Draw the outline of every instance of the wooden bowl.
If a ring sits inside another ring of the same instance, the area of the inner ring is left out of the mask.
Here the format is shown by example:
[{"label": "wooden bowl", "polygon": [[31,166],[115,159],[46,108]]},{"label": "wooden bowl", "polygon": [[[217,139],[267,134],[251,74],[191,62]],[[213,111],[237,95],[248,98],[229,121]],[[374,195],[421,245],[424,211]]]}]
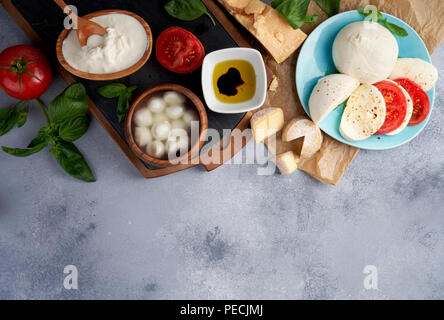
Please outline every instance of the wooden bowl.
[{"label": "wooden bowl", "polygon": [[[182,162],[186,159],[189,161],[198,154],[202,147],[207,133],[208,125],[208,120],[206,110],[202,102],[193,92],[186,88],[175,84],[165,84],[152,87],[146,90],[141,94],[137,98],[132,104],[127,114],[125,122],[125,135],[130,148],[141,160],[145,162],[161,168],[169,167]],[[174,160],[177,163],[172,163],[168,160],[158,159],[150,156],[143,151],[136,143],[133,134],[133,116],[152,96],[167,91],[175,91],[183,95],[187,98],[188,102],[187,106],[194,106],[199,116],[199,139],[191,147],[188,153],[179,158]]]},{"label": "wooden bowl", "polygon": [[97,74],[80,71],[72,67],[66,60],[63,54],[63,42],[72,30],[65,29],[61,33],[58,38],[56,46],[56,51],[57,57],[61,65],[68,71],[78,77],[91,80],[114,80],[126,77],[138,71],[148,60],[151,54],[154,43],[150,27],[146,21],[139,16],[131,12],[123,10],[102,10],[83,16],[83,18],[90,19],[99,16],[107,15],[112,13],[128,15],[138,20],[142,25],[147,33],[148,41],[148,47],[143,56],[137,63],[130,67],[121,71],[112,73],[102,74]]}]

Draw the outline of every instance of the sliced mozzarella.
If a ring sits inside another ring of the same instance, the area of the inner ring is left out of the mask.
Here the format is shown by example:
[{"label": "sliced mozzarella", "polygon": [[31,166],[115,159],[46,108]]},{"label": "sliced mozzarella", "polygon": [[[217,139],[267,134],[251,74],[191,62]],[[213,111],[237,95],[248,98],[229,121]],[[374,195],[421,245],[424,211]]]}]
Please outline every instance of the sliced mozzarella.
[{"label": "sliced mozzarella", "polygon": [[381,128],[385,121],[386,113],[386,104],[383,96],[379,90],[375,86],[364,84],[354,91],[348,101],[341,120],[340,129],[341,135],[346,139],[352,141],[361,141],[373,135]]},{"label": "sliced mozzarella", "polygon": [[412,116],[413,112],[413,101],[408,92],[401,86],[397,83],[391,80],[385,80],[395,84],[399,87],[405,96],[407,101],[407,111],[406,116],[401,126],[397,129],[392,132],[386,134],[389,135],[394,135],[398,134],[404,130],[408,125]]},{"label": "sliced mozzarella", "polygon": [[295,140],[304,137],[303,145],[301,152],[301,157],[309,158],[319,151],[322,145],[323,140],[323,136],[319,128],[315,123],[308,119],[304,117],[300,116],[290,121],[283,131],[282,136],[283,141],[287,142]]},{"label": "sliced mozzarella", "polygon": [[360,84],[358,80],[349,76],[341,74],[332,74],[319,80],[312,93],[309,102],[310,113],[313,121],[318,124],[333,110],[341,104],[358,88]]},{"label": "sliced mozzarella", "polygon": [[390,79],[395,80],[401,78],[406,78],[414,82],[420,86],[426,92],[432,89],[436,83],[438,79],[438,72],[436,68],[431,64],[421,59],[413,58],[402,58],[397,61],[394,69],[389,77]]}]

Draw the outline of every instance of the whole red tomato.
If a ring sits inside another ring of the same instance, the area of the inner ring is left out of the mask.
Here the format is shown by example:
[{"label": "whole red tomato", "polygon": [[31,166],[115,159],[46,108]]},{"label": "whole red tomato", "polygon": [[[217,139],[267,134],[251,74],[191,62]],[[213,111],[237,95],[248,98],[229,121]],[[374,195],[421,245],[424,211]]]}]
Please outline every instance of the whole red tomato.
[{"label": "whole red tomato", "polygon": [[0,55],[0,86],[8,95],[21,100],[31,100],[40,97],[48,88],[52,80],[52,71],[48,60],[40,50],[28,45],[18,45],[5,49]]}]

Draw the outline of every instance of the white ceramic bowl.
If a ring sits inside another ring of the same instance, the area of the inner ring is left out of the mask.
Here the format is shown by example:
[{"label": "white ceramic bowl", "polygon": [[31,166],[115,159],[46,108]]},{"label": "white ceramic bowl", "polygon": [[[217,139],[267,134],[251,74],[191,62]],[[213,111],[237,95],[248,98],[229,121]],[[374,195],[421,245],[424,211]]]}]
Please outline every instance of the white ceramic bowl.
[{"label": "white ceramic bowl", "polygon": [[[202,87],[205,101],[209,109],[215,112],[220,113],[232,114],[233,113],[242,113],[257,109],[263,105],[266,99],[267,87],[267,81],[265,64],[260,52],[254,49],[246,48],[229,48],[212,52],[205,57],[202,69]],[[244,60],[249,61],[255,70],[256,78],[256,91],[254,97],[246,102],[238,103],[224,103],[218,100],[213,87],[213,72],[216,65],[227,60]]]}]

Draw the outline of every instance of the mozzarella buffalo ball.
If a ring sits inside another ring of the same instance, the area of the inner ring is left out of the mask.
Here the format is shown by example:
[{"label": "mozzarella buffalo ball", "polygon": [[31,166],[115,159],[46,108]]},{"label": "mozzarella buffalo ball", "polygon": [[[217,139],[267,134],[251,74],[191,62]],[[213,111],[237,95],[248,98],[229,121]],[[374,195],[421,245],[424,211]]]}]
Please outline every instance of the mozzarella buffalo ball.
[{"label": "mozzarella buffalo ball", "polygon": [[181,94],[178,93],[174,91],[169,91],[164,94],[163,98],[166,103],[171,106],[176,105],[180,105],[184,104],[185,100],[185,97]]},{"label": "mozzarella buffalo ball", "polygon": [[143,147],[149,144],[152,140],[152,135],[150,130],[146,127],[136,127],[134,134],[136,143],[139,147]]},{"label": "mozzarella buffalo ball", "polygon": [[157,124],[154,125],[152,129],[152,134],[155,139],[162,141],[167,140],[169,136],[171,130],[171,126],[169,122],[167,121],[163,122],[161,122]]},{"label": "mozzarella buffalo ball", "polygon": [[167,107],[166,111],[166,115],[172,120],[176,120],[182,118],[185,112],[185,110],[184,106],[180,105],[174,105],[172,106]]},{"label": "mozzarella buffalo ball", "polygon": [[163,99],[159,97],[155,97],[150,100],[148,106],[149,110],[154,113],[160,113],[164,111],[166,107],[166,103]]},{"label": "mozzarella buffalo ball", "polygon": [[186,124],[188,128],[191,127],[191,122],[196,121],[198,121],[198,118],[196,112],[193,110],[188,110],[184,113],[183,118],[183,119]]},{"label": "mozzarella buffalo ball", "polygon": [[155,125],[159,123],[165,122],[169,120],[167,116],[163,113],[158,113],[153,116],[153,125]]},{"label": "mozzarella buffalo ball", "polygon": [[172,130],[171,131],[168,138],[167,147],[167,151],[169,156],[172,157],[176,156],[179,151],[181,156],[187,152],[188,152],[189,146],[189,138],[188,134],[186,130],[177,128]]},{"label": "mozzarella buffalo ball", "polygon": [[151,156],[152,157],[159,159],[163,158],[165,155],[165,144],[160,141],[155,140],[148,144],[147,148],[146,149],[147,154]]},{"label": "mozzarella buffalo ball", "polygon": [[152,125],[153,121],[153,119],[151,111],[147,108],[143,108],[136,113],[134,119],[136,125],[140,127],[148,127]]},{"label": "mozzarella buffalo ball", "polygon": [[182,129],[187,130],[187,128],[188,128],[186,124],[183,120],[179,119],[177,120],[175,120],[171,122],[171,128],[174,129]]}]

